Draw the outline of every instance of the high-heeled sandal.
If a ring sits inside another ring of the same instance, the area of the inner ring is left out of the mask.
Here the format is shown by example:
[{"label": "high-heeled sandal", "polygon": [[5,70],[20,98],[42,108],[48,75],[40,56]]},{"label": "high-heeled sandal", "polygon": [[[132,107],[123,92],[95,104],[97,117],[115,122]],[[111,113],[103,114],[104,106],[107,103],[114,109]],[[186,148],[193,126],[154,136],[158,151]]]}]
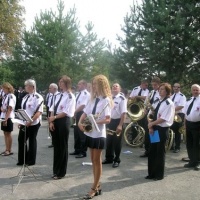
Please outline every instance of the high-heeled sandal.
[{"label": "high-heeled sandal", "polygon": [[92,199],[94,197],[99,195],[99,193],[97,189],[92,188],[90,189],[94,191],[94,193],[93,194],[89,194],[89,193],[84,196],[83,199],[83,200]]},{"label": "high-heeled sandal", "polygon": [[97,187],[98,191],[98,195],[101,195],[102,193],[101,185],[99,184]]}]

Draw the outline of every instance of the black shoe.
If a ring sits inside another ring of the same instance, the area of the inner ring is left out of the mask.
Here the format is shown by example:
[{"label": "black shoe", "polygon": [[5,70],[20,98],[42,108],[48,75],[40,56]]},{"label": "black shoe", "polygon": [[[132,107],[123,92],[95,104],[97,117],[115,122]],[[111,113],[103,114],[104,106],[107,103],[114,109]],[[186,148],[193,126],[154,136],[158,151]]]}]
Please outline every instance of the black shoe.
[{"label": "black shoe", "polygon": [[49,145],[48,148],[50,148],[55,147],[53,145]]},{"label": "black shoe", "polygon": [[146,179],[154,179],[156,177],[149,176],[149,175],[144,178]]},{"label": "black shoe", "polygon": [[118,162],[114,162],[112,166],[114,168],[115,168],[119,167],[119,163]]},{"label": "black shoe", "polygon": [[175,153],[181,152],[180,151],[180,149],[176,149],[172,152]]},{"label": "black shoe", "polygon": [[71,155],[79,155],[79,152],[78,154],[75,150],[74,152],[68,154]]},{"label": "black shoe", "polygon": [[19,162],[15,165],[21,166],[24,164]]},{"label": "black shoe", "polygon": [[186,168],[191,168],[195,167],[195,165],[190,163],[186,164],[183,166]]},{"label": "black shoe", "polygon": [[112,164],[114,162],[112,161],[105,160],[101,163],[104,164]]},{"label": "black shoe", "polygon": [[87,156],[83,154],[82,154],[77,155],[75,158],[83,158]]},{"label": "black shoe", "polygon": [[141,155],[139,156],[141,157],[148,157],[148,155],[149,154],[145,153]]},{"label": "black shoe", "polygon": [[200,169],[200,164],[199,164],[193,168],[195,169],[193,170],[199,171]]},{"label": "black shoe", "polygon": [[30,166],[32,166],[36,164],[34,163],[28,163],[25,165]]},{"label": "black shoe", "polygon": [[157,181],[162,180],[164,178],[159,177],[161,178],[155,178],[152,180]]}]

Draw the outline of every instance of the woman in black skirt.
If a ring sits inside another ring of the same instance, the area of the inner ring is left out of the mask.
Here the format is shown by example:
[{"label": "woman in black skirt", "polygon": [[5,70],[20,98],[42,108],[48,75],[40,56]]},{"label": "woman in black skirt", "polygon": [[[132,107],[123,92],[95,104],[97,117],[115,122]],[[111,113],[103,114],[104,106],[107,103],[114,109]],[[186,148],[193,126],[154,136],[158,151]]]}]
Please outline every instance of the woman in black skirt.
[{"label": "woman in black skirt", "polygon": [[13,117],[14,119],[14,113],[16,102],[16,98],[14,94],[14,90],[12,85],[9,83],[7,82],[2,85],[3,93],[4,91],[4,96],[2,100],[1,111],[1,117],[4,121],[1,124],[1,129],[4,133],[6,149],[5,151],[0,154],[3,156],[8,156],[13,154],[12,150],[11,152],[12,142],[12,138],[11,133],[13,130],[13,124],[11,120]]},{"label": "woman in black skirt", "polygon": [[[106,135],[106,128],[105,124],[108,124],[110,121],[112,101],[112,97],[110,87],[108,80],[105,76],[101,75],[98,75],[93,78],[92,83],[91,99],[86,107],[85,106],[84,112],[81,117],[78,124],[79,128],[86,134],[86,144],[90,149],[91,158],[93,169],[93,175],[94,180],[90,191],[83,199],[89,199],[93,198],[93,197],[101,194],[100,178],[102,173],[102,151],[105,145]],[[98,128],[93,128],[91,132],[86,132],[84,128],[84,121],[88,115],[90,115],[91,114],[97,117],[95,117],[96,123]]]}]

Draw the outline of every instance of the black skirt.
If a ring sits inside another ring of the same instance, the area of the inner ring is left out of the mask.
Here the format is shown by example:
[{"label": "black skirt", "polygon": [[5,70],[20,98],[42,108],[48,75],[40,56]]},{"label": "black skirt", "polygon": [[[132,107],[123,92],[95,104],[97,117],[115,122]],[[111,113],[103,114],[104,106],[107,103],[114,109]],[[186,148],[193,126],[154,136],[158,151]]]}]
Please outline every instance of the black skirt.
[{"label": "black skirt", "polygon": [[7,126],[3,126],[3,121],[1,124],[1,130],[5,132],[12,132],[13,130],[13,122],[12,124],[11,118],[8,118],[7,122]]},{"label": "black skirt", "polygon": [[94,138],[87,136],[86,137],[86,146],[93,149],[104,149],[104,148],[106,145],[106,138],[101,137],[99,138]]}]

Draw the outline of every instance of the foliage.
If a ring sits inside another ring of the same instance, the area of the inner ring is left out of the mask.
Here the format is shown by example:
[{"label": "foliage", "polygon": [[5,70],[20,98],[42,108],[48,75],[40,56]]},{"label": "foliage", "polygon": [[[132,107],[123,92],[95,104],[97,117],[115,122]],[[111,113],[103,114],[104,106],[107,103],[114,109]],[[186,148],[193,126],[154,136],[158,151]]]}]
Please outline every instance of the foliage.
[{"label": "foliage", "polygon": [[24,8],[19,4],[20,0],[1,0],[0,3],[0,57],[3,55],[10,55],[12,51],[13,44],[20,39],[23,26],[23,21],[22,16],[24,12]]},{"label": "foliage", "polygon": [[199,51],[200,39],[199,35],[200,29],[200,17],[198,13],[199,7],[199,1],[195,0],[188,1],[186,0],[174,0],[170,1],[162,0],[143,0],[143,4],[139,6],[134,4],[131,9],[131,13],[125,17],[125,24],[122,30],[125,35],[125,39],[121,37],[118,37],[121,45],[116,51],[116,55],[118,59],[117,66],[121,65],[121,75],[125,71],[132,76],[127,75],[127,83],[131,83],[138,84],[141,79],[145,78],[149,78],[155,75],[159,76],[163,81],[167,81],[172,83],[176,81],[180,82],[185,85],[189,85],[195,81],[198,83],[197,75],[199,71]]},{"label": "foliage", "polygon": [[[40,89],[46,89],[51,82],[56,82],[61,75],[66,74],[71,77],[72,77],[74,82],[84,78],[88,80],[95,74],[95,70],[99,72],[100,65],[99,60],[105,47],[104,40],[98,40],[96,35],[93,31],[93,24],[89,22],[86,26],[86,33],[84,36],[79,30],[79,24],[76,17],[76,12],[75,8],[71,9],[65,17],[64,12],[64,2],[59,0],[58,5],[58,15],[52,11],[41,12],[39,17],[35,17],[35,23],[30,31],[25,31],[21,43],[16,44],[14,54],[13,52],[14,59],[10,64],[12,70],[15,74],[18,82],[31,77],[37,80]],[[107,73],[105,69],[102,73]]]}]

